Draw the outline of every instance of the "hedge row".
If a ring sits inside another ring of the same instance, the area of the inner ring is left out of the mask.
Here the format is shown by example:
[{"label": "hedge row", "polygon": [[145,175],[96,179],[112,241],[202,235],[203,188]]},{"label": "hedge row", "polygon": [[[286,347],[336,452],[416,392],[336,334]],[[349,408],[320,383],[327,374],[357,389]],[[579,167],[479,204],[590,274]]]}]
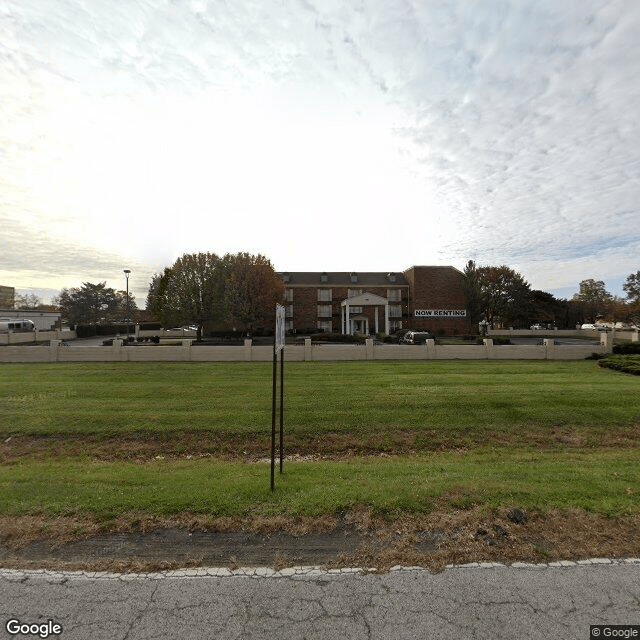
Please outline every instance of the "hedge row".
[{"label": "hedge row", "polygon": [[334,333],[316,333],[312,335],[312,342],[319,342],[344,343],[351,344],[365,344],[365,336],[357,335],[349,335]]},{"label": "hedge row", "polygon": [[614,354],[625,355],[640,355],[640,342],[634,343],[631,342],[615,345],[614,344],[613,351]]},{"label": "hedge row", "polygon": [[598,360],[598,364],[599,366],[634,375],[640,375],[640,355],[611,355]]},{"label": "hedge row", "polygon": [[118,324],[78,324],[75,328],[76,336],[79,338],[83,338],[104,335],[135,333],[135,325],[131,324],[127,326],[126,322]]}]

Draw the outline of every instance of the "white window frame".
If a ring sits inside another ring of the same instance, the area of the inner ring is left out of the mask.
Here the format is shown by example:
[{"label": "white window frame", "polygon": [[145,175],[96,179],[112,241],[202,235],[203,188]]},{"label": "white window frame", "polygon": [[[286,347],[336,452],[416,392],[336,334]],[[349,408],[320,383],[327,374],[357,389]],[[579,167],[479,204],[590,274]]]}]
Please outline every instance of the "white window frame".
[{"label": "white window frame", "polygon": [[318,302],[332,302],[332,289],[328,288],[320,288],[316,291],[318,291]]},{"label": "white window frame", "polygon": [[395,289],[387,289],[387,299],[391,302],[400,302],[402,299],[402,290],[398,288],[393,288]]},{"label": "white window frame", "polygon": [[332,305],[328,304],[319,304],[317,310],[318,318],[332,318]]},{"label": "white window frame", "polygon": [[285,290],[285,301],[288,302],[293,302],[293,289],[289,288],[288,288],[286,289]]},{"label": "white window frame", "polygon": [[333,330],[332,321],[330,320],[318,320],[317,323],[317,328],[322,331],[324,332],[331,333]]}]

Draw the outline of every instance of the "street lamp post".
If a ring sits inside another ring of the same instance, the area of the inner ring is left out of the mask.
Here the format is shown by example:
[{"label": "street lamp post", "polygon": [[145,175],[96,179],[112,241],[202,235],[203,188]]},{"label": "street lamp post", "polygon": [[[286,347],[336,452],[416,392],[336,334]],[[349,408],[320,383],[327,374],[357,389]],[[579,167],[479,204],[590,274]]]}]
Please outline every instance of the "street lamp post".
[{"label": "street lamp post", "polygon": [[128,269],[124,269],[125,276],[126,280],[126,304],[127,316],[126,320],[127,326],[127,341],[129,337],[129,328],[130,316],[129,289],[129,275],[132,271]]}]

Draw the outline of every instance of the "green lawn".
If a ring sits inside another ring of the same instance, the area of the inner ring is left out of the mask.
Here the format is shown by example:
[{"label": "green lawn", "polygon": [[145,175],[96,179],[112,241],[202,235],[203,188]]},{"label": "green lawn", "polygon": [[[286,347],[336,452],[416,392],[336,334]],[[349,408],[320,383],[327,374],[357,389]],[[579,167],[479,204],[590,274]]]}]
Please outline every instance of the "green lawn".
[{"label": "green lawn", "polygon": [[[537,429],[569,425],[576,428],[599,430],[625,425],[640,419],[640,379],[600,369],[594,361],[562,362],[538,361],[434,361],[426,362],[400,362],[286,363],[286,420],[289,433],[313,434],[346,431],[364,434],[386,430],[452,430],[465,434],[489,429],[516,433],[531,426]],[[4,364],[0,366],[0,434],[111,434],[152,431],[188,430],[256,434],[270,425],[271,363],[61,363],[57,364]]]},{"label": "green lawn", "polygon": [[[354,442],[375,438],[392,454],[395,433],[411,434],[413,451],[410,455],[289,462],[274,494],[269,491],[268,464],[227,461],[186,455],[162,459],[163,447],[185,433],[234,437],[237,443],[269,438],[271,417],[271,363],[176,363],[0,364],[0,451],[5,461],[0,468],[0,515],[49,514],[92,514],[104,521],[128,513],[169,514],[189,512],[214,516],[257,514],[318,515],[365,505],[382,514],[417,513],[443,508],[518,506],[538,510],[580,508],[615,516],[640,512],[640,378],[600,368],[595,361],[563,362],[531,361],[434,361],[406,362],[287,363],[286,368],[286,440],[301,444],[314,438],[316,455],[322,455],[323,441],[348,436]],[[136,461],[101,459],[88,445],[90,438],[134,436],[158,444],[154,454]],[[14,441],[26,438],[58,442],[86,436],[88,449],[42,456],[10,455]]]},{"label": "green lawn", "polygon": [[340,513],[360,505],[371,506],[376,513],[393,516],[401,512],[414,513],[430,512],[438,503],[440,508],[463,509],[478,505],[488,509],[508,505],[537,510],[579,508],[612,516],[640,513],[640,449],[628,451],[602,451],[584,450],[532,454],[520,451],[448,452],[422,456],[355,459],[339,462],[326,461],[286,463],[284,476],[277,477],[275,494],[269,491],[269,465],[264,463],[218,462],[204,459],[171,461],[152,460],[145,464],[88,462],[74,460],[32,461],[0,467],[0,515],[17,515],[39,513],[53,516],[92,513],[102,520],[113,519],[128,513],[167,515],[186,512],[213,516],[262,515],[314,516]]}]

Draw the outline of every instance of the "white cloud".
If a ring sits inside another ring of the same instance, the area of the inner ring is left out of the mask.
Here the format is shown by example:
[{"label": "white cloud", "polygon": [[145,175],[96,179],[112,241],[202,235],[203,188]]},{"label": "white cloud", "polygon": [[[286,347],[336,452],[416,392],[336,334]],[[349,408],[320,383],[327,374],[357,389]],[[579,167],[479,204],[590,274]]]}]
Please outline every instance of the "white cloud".
[{"label": "white cloud", "polygon": [[[82,280],[113,278],[117,287],[123,263],[134,270],[139,299],[144,297],[150,276],[184,252],[247,250],[267,254],[280,269],[399,269],[422,263],[465,265],[466,259],[517,266],[536,288],[561,289],[588,277],[617,279],[638,269],[638,223],[640,87],[638,83],[640,7],[633,3],[611,3],[604,0],[449,3],[402,0],[359,3],[300,1],[247,3],[136,1],[109,2],[64,0],[7,2],[0,11],[0,159],[0,217],[3,222],[0,276],[5,284],[31,288],[43,279],[55,286],[75,286]],[[25,265],[24,255],[37,256],[38,269]]]}]

